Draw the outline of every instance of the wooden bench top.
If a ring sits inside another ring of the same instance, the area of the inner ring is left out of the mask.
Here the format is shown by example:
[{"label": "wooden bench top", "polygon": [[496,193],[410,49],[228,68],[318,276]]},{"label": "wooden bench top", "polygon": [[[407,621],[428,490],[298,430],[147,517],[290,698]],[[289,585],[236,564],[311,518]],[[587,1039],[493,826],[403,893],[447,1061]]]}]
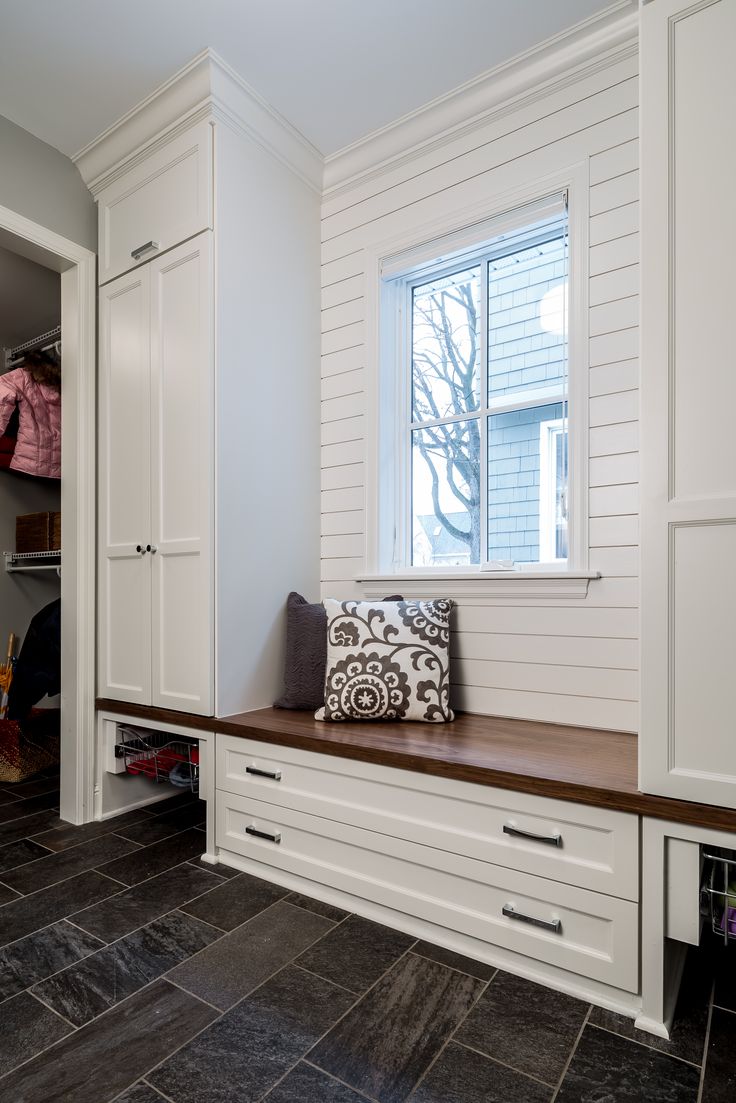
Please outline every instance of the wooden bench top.
[{"label": "wooden bench top", "polygon": [[223,718],[204,717],[150,707],[125,704],[107,699],[98,699],[97,708],[130,718],[147,719],[377,764],[559,799],[727,831],[736,831],[736,810],[641,793],[638,787],[638,738],[634,734],[471,714],[459,714],[454,722],[446,724],[359,722],[325,723],[314,720],[313,713],[266,708]]}]

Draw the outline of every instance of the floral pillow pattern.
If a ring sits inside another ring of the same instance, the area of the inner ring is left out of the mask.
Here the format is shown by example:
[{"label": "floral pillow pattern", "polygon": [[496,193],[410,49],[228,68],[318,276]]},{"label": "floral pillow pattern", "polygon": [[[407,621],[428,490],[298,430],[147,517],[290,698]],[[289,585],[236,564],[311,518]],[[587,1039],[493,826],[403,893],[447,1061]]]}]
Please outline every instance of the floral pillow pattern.
[{"label": "floral pillow pattern", "polygon": [[443,722],[455,719],[449,703],[449,659],[450,615],[454,603],[449,599],[391,602],[366,602],[326,599],[324,603],[328,618],[327,639],[328,649],[324,707],[315,712],[316,719],[331,721],[363,719],[372,720],[414,720],[430,722]]}]

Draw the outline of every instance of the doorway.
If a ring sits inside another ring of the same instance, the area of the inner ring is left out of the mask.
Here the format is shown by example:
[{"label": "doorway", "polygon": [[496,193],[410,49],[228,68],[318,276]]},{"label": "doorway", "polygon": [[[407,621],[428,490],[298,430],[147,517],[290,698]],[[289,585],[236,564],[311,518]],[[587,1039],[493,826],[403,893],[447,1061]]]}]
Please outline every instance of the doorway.
[{"label": "doorway", "polygon": [[95,518],[96,474],[95,423],[95,334],[96,254],[0,205],[0,247],[60,275],[60,306],[63,355],[61,422],[61,544],[63,551],[61,578],[61,654],[60,816],[77,825],[92,819],[94,806],[95,634]]}]

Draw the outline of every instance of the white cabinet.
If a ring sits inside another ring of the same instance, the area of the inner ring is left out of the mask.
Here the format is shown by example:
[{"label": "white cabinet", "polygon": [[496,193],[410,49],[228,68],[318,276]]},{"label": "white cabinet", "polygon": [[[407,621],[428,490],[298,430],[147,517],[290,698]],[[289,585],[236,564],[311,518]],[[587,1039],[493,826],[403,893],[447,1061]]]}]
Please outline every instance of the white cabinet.
[{"label": "white cabinet", "polygon": [[99,696],[203,715],[227,715],[271,704],[282,690],[286,595],[294,588],[314,600],[319,594],[319,282],[319,224],[322,163],[315,152],[209,51],[203,53],[87,148],[76,162],[99,204],[100,305],[99,502]]},{"label": "white cabinet", "polygon": [[205,122],[186,131],[146,157],[112,182],[98,196],[100,229],[99,252],[99,276],[101,284],[109,280],[213,225],[212,150],[213,136],[211,123]]},{"label": "white cabinet", "polygon": [[736,807],[736,739],[734,735],[736,648],[736,438],[732,416],[736,405],[736,367],[731,325],[734,287],[733,259],[736,254],[736,216],[731,188],[736,171],[736,132],[729,122],[736,99],[733,46],[736,41],[736,2],[732,0],[653,0],[641,8],[642,314],[641,453],[642,548],[641,575],[641,787],[647,792]]},{"label": "white cabinet", "polygon": [[208,231],[101,288],[100,423],[100,691],[105,697],[204,714],[211,714],[213,651],[212,612],[213,442],[212,234]]}]

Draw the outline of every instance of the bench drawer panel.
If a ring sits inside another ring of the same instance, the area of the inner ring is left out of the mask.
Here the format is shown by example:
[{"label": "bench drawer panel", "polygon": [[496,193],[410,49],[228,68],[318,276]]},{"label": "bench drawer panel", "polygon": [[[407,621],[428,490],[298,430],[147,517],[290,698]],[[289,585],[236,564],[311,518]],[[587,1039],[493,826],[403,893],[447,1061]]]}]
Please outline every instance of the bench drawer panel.
[{"label": "bench drawer panel", "polygon": [[264,864],[263,877],[268,878],[271,866],[341,890],[577,974],[632,992],[638,988],[638,909],[635,904],[403,840],[238,795],[217,792],[217,846]]},{"label": "bench drawer panel", "polygon": [[218,736],[217,787],[226,790],[443,850],[631,900],[639,897],[639,820],[634,815],[447,779],[229,736]]}]

